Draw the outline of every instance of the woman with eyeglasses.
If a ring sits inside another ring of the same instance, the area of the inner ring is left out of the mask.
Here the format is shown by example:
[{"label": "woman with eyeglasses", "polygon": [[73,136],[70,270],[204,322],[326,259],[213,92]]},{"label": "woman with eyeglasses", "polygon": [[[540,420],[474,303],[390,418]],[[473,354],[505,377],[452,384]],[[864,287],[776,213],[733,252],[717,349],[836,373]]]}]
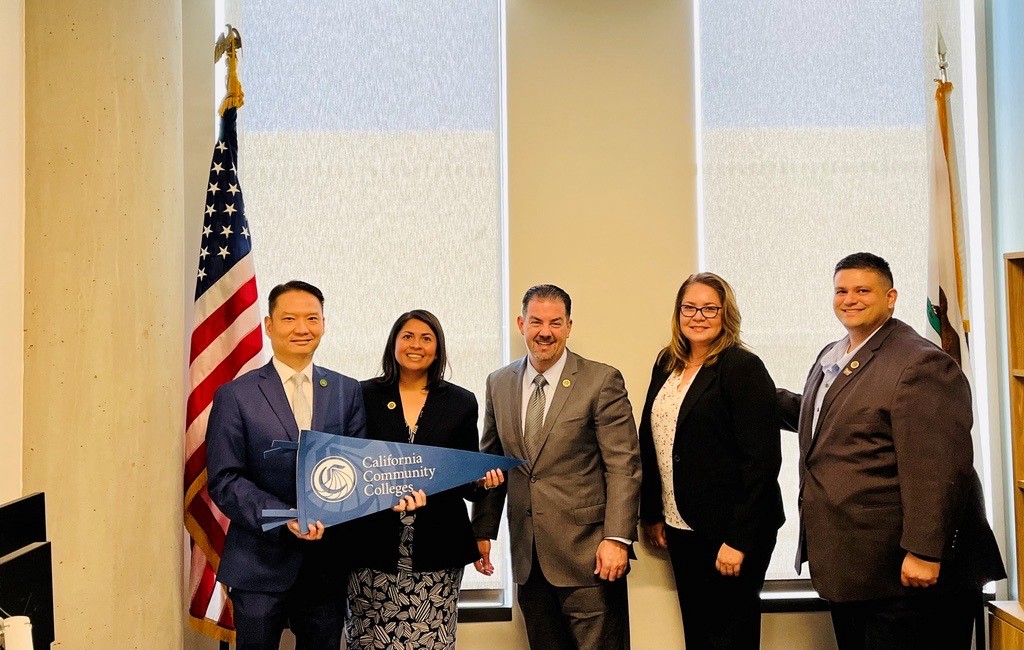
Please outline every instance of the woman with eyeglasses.
[{"label": "woman with eyeglasses", "polygon": [[675,577],[687,648],[758,648],[760,637],[760,592],[784,515],[778,479],[781,455],[774,383],[760,359],[746,348],[740,339],[740,315],[732,289],[724,279],[712,273],[691,274],[677,292],[671,323],[671,340],[656,358],[639,431],[642,459],[641,523],[646,542],[655,548],[667,548]]}]

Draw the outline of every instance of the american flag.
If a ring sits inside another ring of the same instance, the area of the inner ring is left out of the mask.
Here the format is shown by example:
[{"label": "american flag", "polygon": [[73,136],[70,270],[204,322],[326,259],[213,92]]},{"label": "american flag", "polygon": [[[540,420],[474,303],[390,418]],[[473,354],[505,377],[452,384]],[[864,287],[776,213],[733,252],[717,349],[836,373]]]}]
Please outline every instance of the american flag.
[{"label": "american flag", "polygon": [[250,236],[237,174],[236,108],[228,108],[222,115],[219,138],[214,150],[206,196],[205,213],[196,279],[194,320],[189,357],[190,391],[186,411],[184,485],[185,526],[192,538],[191,548],[189,621],[192,628],[208,636],[230,642],[234,640],[234,625],[225,587],[215,580],[229,521],[211,501],[207,491],[206,454],[206,429],[213,396],[219,386],[262,363],[262,336]]}]

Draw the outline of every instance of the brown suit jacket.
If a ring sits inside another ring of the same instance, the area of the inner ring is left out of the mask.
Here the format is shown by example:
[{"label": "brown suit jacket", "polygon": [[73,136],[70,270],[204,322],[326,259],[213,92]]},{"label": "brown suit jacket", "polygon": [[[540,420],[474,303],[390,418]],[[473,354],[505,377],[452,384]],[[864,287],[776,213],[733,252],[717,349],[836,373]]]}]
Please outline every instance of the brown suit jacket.
[{"label": "brown suit jacket", "polygon": [[898,596],[909,591],[900,582],[901,564],[907,552],[942,561],[940,579],[974,587],[1005,576],[993,535],[984,516],[979,484],[973,465],[971,396],[968,382],[953,359],[898,319],[889,319],[843,369],[825,395],[815,432],[811,432],[815,394],[824,377],[819,361],[812,366],[802,396],[779,390],[782,427],[799,432],[801,542],[797,559],[798,571],[804,559],[809,562],[812,584],[823,598],[840,602]]},{"label": "brown suit jacket", "polygon": [[[506,483],[474,505],[473,524],[477,537],[494,539],[498,532],[502,508],[507,491],[513,578],[518,584],[526,583],[532,569],[533,544],[545,578],[556,587],[573,587],[599,584],[594,572],[596,549],[605,536],[636,540],[641,474],[637,432],[622,375],[610,366],[585,359],[568,350],[568,358],[543,425],[539,451],[534,462],[509,470]],[[529,460],[524,449],[521,419],[522,380],[528,358],[522,358],[488,376],[485,421],[480,450],[484,452]]]}]

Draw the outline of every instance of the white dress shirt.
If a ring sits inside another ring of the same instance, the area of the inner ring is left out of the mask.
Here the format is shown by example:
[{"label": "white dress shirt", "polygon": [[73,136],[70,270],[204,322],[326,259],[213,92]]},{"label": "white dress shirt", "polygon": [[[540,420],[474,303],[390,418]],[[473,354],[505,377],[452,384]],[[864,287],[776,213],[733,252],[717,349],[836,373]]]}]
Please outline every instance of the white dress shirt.
[{"label": "white dress shirt", "polygon": [[[290,381],[291,377],[295,375],[296,371],[280,360],[276,356],[271,361],[280,376],[289,405],[294,413],[294,393],[295,389],[294,384]],[[307,380],[303,384],[303,392],[306,397],[312,413],[313,405],[313,364],[311,363],[304,368],[299,372],[305,375]]]}]

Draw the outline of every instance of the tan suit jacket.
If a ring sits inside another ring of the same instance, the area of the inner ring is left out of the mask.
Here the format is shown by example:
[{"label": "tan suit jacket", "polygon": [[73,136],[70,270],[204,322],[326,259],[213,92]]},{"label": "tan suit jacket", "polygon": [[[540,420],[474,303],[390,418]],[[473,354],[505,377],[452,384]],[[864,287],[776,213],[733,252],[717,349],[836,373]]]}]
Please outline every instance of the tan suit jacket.
[{"label": "tan suit jacket", "polygon": [[557,587],[591,586],[600,582],[594,574],[596,549],[605,536],[636,540],[641,476],[637,432],[622,375],[610,366],[585,359],[568,350],[568,357],[543,425],[537,456],[531,464],[524,447],[521,414],[523,373],[529,360],[524,357],[488,376],[486,410],[481,451],[528,460],[527,464],[509,471],[505,486],[492,491],[474,507],[473,524],[477,537],[495,539],[507,490],[513,577],[517,583],[524,584],[532,571],[533,545],[545,577]]},{"label": "tan suit jacket", "polygon": [[976,586],[1005,576],[992,532],[985,520],[978,480],[973,468],[971,393],[966,379],[953,359],[900,320],[891,319],[856,353],[825,394],[815,432],[811,432],[815,395],[824,377],[819,361],[812,366],[802,396],[779,390],[782,427],[798,431],[800,448],[800,511],[801,537],[796,566],[809,561],[812,584],[822,597],[838,602],[896,597],[910,591],[900,583],[901,565],[907,552],[941,561],[940,581],[955,580],[965,586]]}]

